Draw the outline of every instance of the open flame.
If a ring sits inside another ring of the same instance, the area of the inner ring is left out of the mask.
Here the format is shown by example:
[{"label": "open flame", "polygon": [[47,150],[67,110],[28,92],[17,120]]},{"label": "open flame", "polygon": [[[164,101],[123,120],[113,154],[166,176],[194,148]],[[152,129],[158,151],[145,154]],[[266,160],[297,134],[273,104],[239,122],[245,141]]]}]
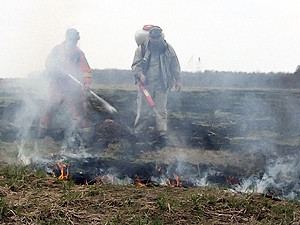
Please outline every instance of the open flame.
[{"label": "open flame", "polygon": [[90,183],[94,183],[92,182],[95,181],[95,183],[100,184],[114,184],[118,181],[116,181],[116,176],[114,175],[109,174],[105,175],[97,175],[93,180],[89,181],[86,182]]},{"label": "open flame", "polygon": [[135,175],[135,179],[137,183],[137,186],[146,186],[146,184],[141,183],[140,178],[139,179],[138,175]]},{"label": "open flame", "polygon": [[172,187],[181,187],[182,184],[179,180],[179,179],[178,175],[174,174],[173,175],[175,179],[175,182],[171,182],[170,179],[167,178],[166,180],[168,184]]},{"label": "open flame", "polygon": [[226,181],[227,185],[228,185],[233,186],[231,185],[235,186],[239,186],[240,185],[236,178],[234,176],[230,176],[226,178]]},{"label": "open flame", "polygon": [[63,180],[67,180],[69,175],[69,170],[68,166],[59,161],[58,160],[57,165],[59,168],[61,173],[59,177],[57,178]]}]

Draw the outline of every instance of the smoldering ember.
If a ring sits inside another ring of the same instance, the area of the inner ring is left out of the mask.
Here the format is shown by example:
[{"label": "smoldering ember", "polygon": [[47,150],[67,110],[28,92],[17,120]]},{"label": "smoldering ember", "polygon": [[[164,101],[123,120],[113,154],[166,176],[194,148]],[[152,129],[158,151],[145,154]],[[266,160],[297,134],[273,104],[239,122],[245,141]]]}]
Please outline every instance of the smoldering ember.
[{"label": "smoldering ember", "polygon": [[152,139],[137,138],[132,131],[135,117],[137,91],[130,71],[122,70],[93,70],[94,80],[91,89],[112,105],[118,111],[114,115],[106,111],[102,103],[92,96],[88,97],[89,116],[93,127],[92,141],[85,143],[77,132],[71,127],[64,129],[73,122],[64,104],[56,112],[52,127],[44,138],[37,139],[38,124],[47,89],[41,74],[34,74],[28,79],[1,79],[0,139],[2,143],[1,160],[5,163],[27,165],[32,169],[42,168],[48,173],[64,179],[71,178],[76,184],[92,184],[98,182],[115,184],[162,185],[193,187],[221,184],[239,192],[251,192],[270,193],[276,196],[300,199],[299,174],[300,170],[299,153],[300,75],[297,71],[293,74],[277,73],[247,73],[207,71],[195,73],[182,72],[183,91],[179,92],[170,92],[168,103],[168,145],[161,149],[153,149],[151,145]]}]

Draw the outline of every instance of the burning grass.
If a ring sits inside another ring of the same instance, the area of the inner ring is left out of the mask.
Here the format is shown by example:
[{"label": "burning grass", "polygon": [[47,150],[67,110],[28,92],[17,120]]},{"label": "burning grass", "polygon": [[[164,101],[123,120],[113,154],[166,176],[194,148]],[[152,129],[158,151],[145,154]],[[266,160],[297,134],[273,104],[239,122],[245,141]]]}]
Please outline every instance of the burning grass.
[{"label": "burning grass", "polygon": [[[194,184],[195,178],[202,177],[202,171],[212,171],[206,179],[211,183],[219,183],[232,185],[239,184],[239,179],[255,175],[258,179],[266,171],[268,159],[278,157],[280,166],[281,158],[290,165],[274,175],[266,173],[275,181],[284,185],[274,189],[280,193],[286,189],[299,196],[298,173],[294,176],[293,171],[297,171],[299,163],[293,161],[294,153],[298,159],[299,140],[298,142],[299,121],[295,119],[299,113],[299,108],[288,110],[286,99],[292,100],[293,105],[297,105],[299,91],[295,92],[288,90],[251,90],[207,89],[183,91],[180,95],[171,92],[169,104],[170,146],[157,151],[140,144],[132,144],[127,127],[131,127],[134,121],[134,116],[136,91],[130,88],[122,90],[116,87],[98,88],[97,93],[116,105],[120,114],[105,121],[106,114],[98,115],[98,108],[92,117],[99,130],[95,145],[85,153],[91,153],[94,157],[88,160],[80,157],[75,148],[69,153],[76,158],[69,157],[66,161],[70,167],[59,167],[57,171],[63,175],[54,177],[45,174],[44,170],[37,170],[33,172],[26,167],[10,166],[1,166],[2,160],[9,164],[19,165],[19,153],[26,158],[48,160],[55,162],[65,145],[60,139],[47,137],[41,140],[29,139],[35,136],[38,118],[31,118],[32,125],[27,135],[19,139],[19,130],[29,124],[18,124],[27,120],[27,115],[15,121],[15,114],[19,116],[18,112],[24,110],[19,94],[21,90],[3,92],[5,99],[0,98],[2,108],[0,129],[0,224],[221,224],[300,224],[300,208],[298,202],[281,199],[271,194],[240,194],[219,186],[196,188]],[[148,182],[154,170],[157,178],[170,179],[165,181],[164,186],[160,186],[161,182]],[[118,177],[110,173],[111,168],[117,168],[122,176]],[[30,90],[30,100],[38,100],[37,95]],[[111,121],[123,126],[102,126]],[[75,174],[83,185],[76,185]],[[57,132],[53,129],[52,136],[57,137]],[[156,172],[157,165],[161,170],[160,174]],[[193,175],[185,180],[183,175]],[[110,182],[119,178],[122,182]],[[131,181],[136,173],[135,184]],[[131,182],[126,182],[125,177],[129,177]],[[70,174],[74,180],[66,177]],[[32,112],[25,107],[25,112]],[[89,181],[85,175],[90,175]]]},{"label": "burning grass", "polygon": [[76,185],[70,180],[63,180],[46,175],[42,170],[30,171],[27,167],[7,166],[2,166],[0,172],[0,221],[4,224],[297,224],[300,219],[300,207],[299,202],[275,199],[270,196],[258,194],[239,194],[220,187],[192,188],[174,187],[168,186],[110,185],[100,182],[93,185]]}]

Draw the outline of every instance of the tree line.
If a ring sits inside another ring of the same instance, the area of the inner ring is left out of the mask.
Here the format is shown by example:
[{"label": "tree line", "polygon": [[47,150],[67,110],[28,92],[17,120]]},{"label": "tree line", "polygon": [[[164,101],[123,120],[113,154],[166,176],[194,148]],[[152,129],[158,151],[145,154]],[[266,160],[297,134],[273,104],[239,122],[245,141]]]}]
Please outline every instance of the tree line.
[{"label": "tree line", "polygon": [[[248,88],[300,88],[300,69],[296,69],[295,73],[281,73],[283,72],[275,73],[271,72],[269,73],[265,73],[253,72],[249,73],[245,72],[234,72],[220,71],[206,70],[202,72],[182,72],[182,82],[184,86],[193,87],[205,87]],[[95,69],[92,71],[93,75],[93,83],[98,84],[116,85],[127,84],[134,84],[133,74],[131,70],[110,69],[99,70],[101,69]]]}]

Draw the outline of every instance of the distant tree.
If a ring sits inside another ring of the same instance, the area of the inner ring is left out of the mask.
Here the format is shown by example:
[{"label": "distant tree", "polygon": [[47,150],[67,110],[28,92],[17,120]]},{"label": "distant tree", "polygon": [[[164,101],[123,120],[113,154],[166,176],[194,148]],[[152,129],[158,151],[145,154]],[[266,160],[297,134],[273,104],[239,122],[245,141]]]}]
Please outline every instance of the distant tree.
[{"label": "distant tree", "polygon": [[300,75],[300,65],[298,65],[295,72],[293,73],[295,74]]}]

